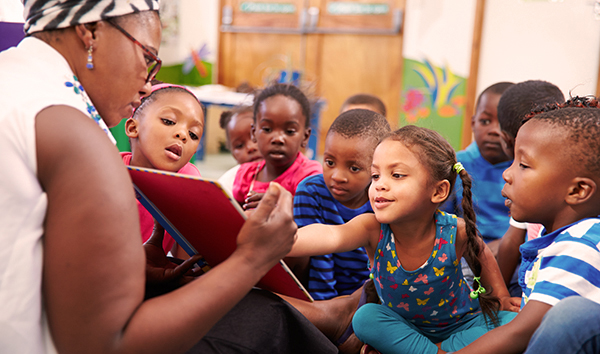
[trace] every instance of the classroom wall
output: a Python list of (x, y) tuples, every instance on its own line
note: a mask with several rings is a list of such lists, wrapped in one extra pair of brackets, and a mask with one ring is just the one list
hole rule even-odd
[(569, 90), (574, 95), (583, 95), (596, 94), (596, 85), (598, 74), (600, 43), (600, 21), (594, 14), (594, 1), (586, 0), (539, 1), (511, 0), (486, 0), (477, 90), (478, 94), (491, 84), (501, 81), (509, 81), (518, 82), (530, 79), (542, 79), (555, 84), (568, 96)]
[[(517, 82), (529, 79), (541, 79), (549, 81), (560, 87), (567, 96), (570, 90), (573, 95), (596, 94), (596, 89), (600, 56), (600, 21), (594, 13), (596, 1), (590, 0), (556, 0), (552, 1), (532, 0), (486, 0), (477, 86), (477, 94), (490, 85), (499, 81), (512, 81)], [(196, 47), (204, 42), (208, 43), (212, 53), (211, 58), (217, 55), (219, 15), (218, 0), (179, 0), (180, 34), (179, 43), (173, 48), (162, 47), (160, 55), (167, 63), (179, 60), (188, 53), (189, 48)], [(0, 14), (5, 20), (13, 20), (21, 14), (20, 2), (16, 0), (2, 0), (0, 4)], [(471, 22), (465, 20), (465, 26)]]

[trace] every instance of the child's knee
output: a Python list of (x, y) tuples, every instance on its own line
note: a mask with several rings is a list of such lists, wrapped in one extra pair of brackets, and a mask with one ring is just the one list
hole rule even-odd
[(353, 317), (352, 324), (354, 331), (357, 337), (363, 342), (368, 343), (372, 331), (377, 336), (377, 327), (376, 325), (379, 320), (380, 316), (383, 314), (381, 310), (383, 306), (378, 304), (368, 303), (359, 308), (356, 312)]

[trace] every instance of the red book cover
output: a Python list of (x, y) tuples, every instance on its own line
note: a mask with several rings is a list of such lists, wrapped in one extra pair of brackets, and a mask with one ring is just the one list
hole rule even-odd
[[(210, 267), (214, 267), (229, 257), (236, 248), (236, 239), (246, 217), (238, 203), (222, 188), (218, 182), (197, 177), (132, 166), (128, 166), (138, 200), (189, 255), (201, 254)], [(289, 269), (285, 262), (281, 261), (258, 282), (257, 287), (277, 293), (309, 301), (314, 300)]]

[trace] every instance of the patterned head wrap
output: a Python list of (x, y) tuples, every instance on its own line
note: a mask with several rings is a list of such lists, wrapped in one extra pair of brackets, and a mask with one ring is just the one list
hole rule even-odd
[(99, 21), (107, 18), (120, 16), (150, 10), (159, 10), (159, 0), (22, 0), (24, 7), (24, 17), (25, 21), (24, 30), (27, 35), (35, 32), (70, 27), (79, 24)]

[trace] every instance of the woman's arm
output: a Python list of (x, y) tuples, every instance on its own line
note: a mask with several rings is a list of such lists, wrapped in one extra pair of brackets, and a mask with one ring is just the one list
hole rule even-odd
[(308, 225), (298, 229), (298, 237), (291, 251), (288, 256), (295, 257), (320, 255), (350, 251), (361, 247), (365, 247), (371, 259), (378, 240), (380, 229), (380, 225), (377, 221), (374, 214), (369, 213), (357, 216), (345, 224), (339, 225), (314, 224)]
[(291, 194), (274, 185), (259, 207), (247, 221), (238, 236), (238, 247), (231, 257), (200, 278), (168, 294), (144, 302), (145, 260), (139, 232), (138, 213), (130, 179), (114, 146), (92, 120), (73, 108), (53, 105), (39, 113), (36, 120), (36, 143), (39, 180), (48, 197), (48, 206), (44, 229), (44, 302), (54, 342), (61, 353), (110, 353), (141, 352), (148, 353), (183, 352), (193, 345), (256, 284), (259, 279), (291, 249), (296, 229), (291, 213), (292, 207)]

